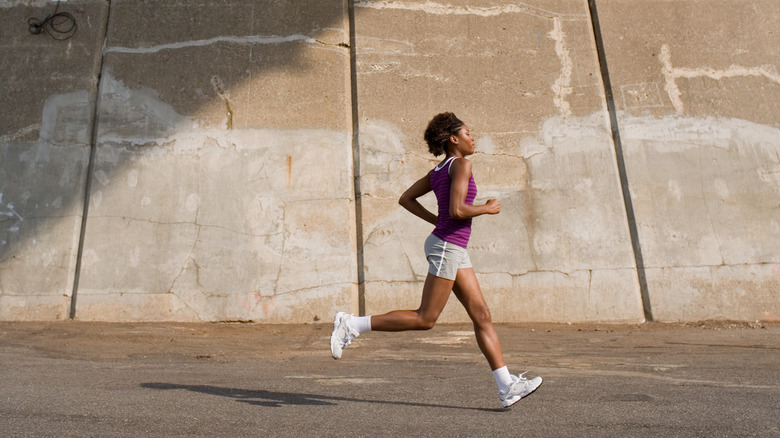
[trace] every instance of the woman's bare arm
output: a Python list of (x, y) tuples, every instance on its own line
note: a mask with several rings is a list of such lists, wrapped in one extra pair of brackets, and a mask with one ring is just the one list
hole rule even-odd
[(466, 219), (485, 214), (496, 214), (500, 212), (500, 205), (498, 201), (494, 199), (489, 199), (484, 205), (468, 205), (465, 201), (468, 190), (469, 180), (472, 174), (472, 164), (469, 160), (457, 158), (450, 165), (452, 183), (450, 193), (450, 217), (458, 219)]
[(437, 217), (419, 203), (418, 198), (426, 194), (432, 190), (428, 173), (424, 177), (417, 181), (403, 193), (399, 200), (399, 204), (413, 214), (434, 225), (436, 225)]

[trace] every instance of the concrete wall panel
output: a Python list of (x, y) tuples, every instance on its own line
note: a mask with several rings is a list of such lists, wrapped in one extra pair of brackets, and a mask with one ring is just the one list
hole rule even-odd
[(0, 5), (0, 18), (2, 22), (0, 50), (0, 105), (3, 109), (0, 119), (0, 320), (48, 320), (68, 318), (81, 225), (96, 83), (106, 20), (107, 3), (100, 1), (71, 1), (71, 12), (79, 24), (78, 37), (67, 41), (57, 41), (46, 34), (34, 35), (28, 31), (28, 19), (35, 18), (42, 20), (54, 10), (54, 3), (48, 2), (6, 2)]
[[(354, 198), (349, 111), (349, 56), (344, 2), (287, 5), (238, 2), (183, 3), (117, 2), (112, 8), (100, 100), (98, 146), (78, 306), (79, 320), (250, 320), (268, 322), (312, 322), (344, 308), (357, 311)], [(172, 18), (197, 17), (170, 32)]]
[(678, 321), (708, 319), (777, 320), (780, 291), (775, 267), (780, 259), (780, 179), (776, 178), (780, 167), (780, 76), (776, 73), (780, 60), (780, 37), (776, 29), (780, 14), (775, 1), (732, 2), (706, 0), (686, 2), (651, 1), (639, 3), (628, 1), (598, 3), (605, 48), (619, 112), (619, 121), (647, 275), (651, 305), (657, 321)]
[[(429, 119), (440, 111), (453, 111), (469, 125), (477, 140), (478, 153), (472, 158), (479, 191), (477, 203), (494, 196), (502, 201), (501, 215), (476, 218), (469, 251), (496, 321), (571, 320), (642, 321), (640, 296), (619, 188), (587, 8), (582, 2), (533, 2), (521, 5), (490, 2), (449, 3), (364, 1), (356, 3), (357, 80), (360, 123), (360, 159), (366, 286), (366, 312), (372, 314), (403, 306), (416, 309), (427, 269), (421, 245), (432, 227), (398, 208), (397, 197), (415, 180), (423, 176), (438, 160), (429, 154), (421, 136)], [(443, 313), (441, 320), (466, 320), (465, 312), (454, 310)], [(616, 294), (621, 304), (604, 308), (591, 303), (613, 301)], [(435, 212), (435, 201), (430, 194), (423, 202)]]

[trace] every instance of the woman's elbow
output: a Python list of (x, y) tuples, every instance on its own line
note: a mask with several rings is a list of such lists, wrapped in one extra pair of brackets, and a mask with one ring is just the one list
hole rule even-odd
[(463, 211), (460, 209), (451, 207), (449, 213), (450, 217), (454, 219), (463, 219), (467, 218), (464, 215)]

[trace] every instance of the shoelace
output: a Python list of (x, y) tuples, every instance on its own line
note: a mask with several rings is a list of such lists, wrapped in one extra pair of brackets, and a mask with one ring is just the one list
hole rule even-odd
[(513, 377), (513, 381), (508, 390), (507, 389), (507, 393), (511, 392), (513, 389), (519, 385), (525, 386), (527, 384), (528, 380), (528, 379), (523, 376), (529, 371), (527, 370), (523, 372), (516, 376), (511, 376)]
[(511, 374), (512, 382), (507, 390), (508, 391), (499, 391), (499, 395), (503, 397), (511, 391), (513, 387), (519, 384), (525, 385), (528, 380), (523, 376), (530, 370), (526, 370), (516, 376)]

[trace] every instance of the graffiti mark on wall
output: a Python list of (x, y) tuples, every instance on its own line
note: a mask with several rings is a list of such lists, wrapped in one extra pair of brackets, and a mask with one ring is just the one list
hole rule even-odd
[[(0, 192), (0, 223), (10, 223), (10, 225), (4, 230), (11, 233), (18, 233), (20, 230), (20, 223), (25, 219), (20, 214), (16, 212), (15, 207), (13, 203), (3, 203), (3, 194)], [(5, 245), (7, 244), (7, 240), (1, 240), (0, 244)]]
[(249, 293), (244, 296), (239, 296), (239, 307), (245, 307), (246, 312), (249, 313), (258, 310), (263, 314), (266, 315), (276, 310), (273, 296), (267, 297), (261, 295), (260, 293), (255, 292), (253, 293)]
[(745, 272), (750, 276), (757, 276), (762, 278), (771, 277), (780, 277), (780, 264), (761, 264), (759, 265), (750, 265), (745, 268)]

